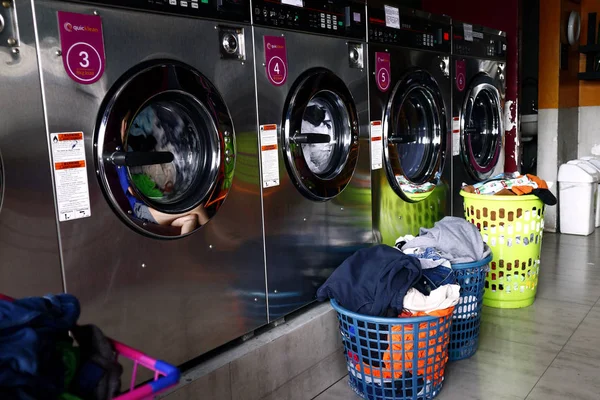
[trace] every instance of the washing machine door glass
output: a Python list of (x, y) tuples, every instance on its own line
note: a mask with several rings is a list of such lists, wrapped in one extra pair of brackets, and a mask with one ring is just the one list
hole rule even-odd
[(144, 64), (127, 73), (108, 94), (102, 111), (96, 138), (100, 180), (113, 207), (129, 224), (145, 234), (158, 237), (178, 237), (187, 235), (199, 228), (214, 216), (228, 193), (233, 172), (234, 142), (232, 122), (225, 104), (212, 84), (198, 72), (186, 65), (176, 62), (167, 61)]
[(428, 72), (419, 70), (407, 74), (395, 87), (388, 104), (384, 121), (384, 150), (386, 170), (390, 184), (399, 195), (410, 201), (417, 201), (425, 199), (435, 188), (440, 181), (445, 155), (446, 132), (447, 128), (445, 108), (441, 93), (435, 80)]
[(303, 195), (314, 200), (327, 200), (336, 196), (347, 186), (356, 168), (358, 149), (358, 119), (354, 103), (349, 91), (341, 79), (329, 71), (320, 69), (310, 71), (299, 78), (286, 102), (282, 131), (286, 165), (297, 187)]
[(501, 99), (498, 89), (490, 83), (477, 83), (467, 94), (463, 110), (461, 144), (461, 154), (467, 170), (472, 177), (477, 180), (483, 180), (489, 178), (493, 173), (499, 159), (501, 149), (503, 128)]

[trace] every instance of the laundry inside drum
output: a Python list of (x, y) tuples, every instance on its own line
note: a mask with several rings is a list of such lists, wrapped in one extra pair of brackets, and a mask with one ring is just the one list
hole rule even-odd
[(139, 112), (133, 121), (128, 131), (126, 141), (127, 151), (142, 152), (168, 152), (174, 155), (173, 161), (167, 163), (128, 167), (132, 183), (140, 194), (159, 204), (169, 204), (176, 203), (188, 196), (196, 178), (201, 173), (202, 165), (201, 155), (203, 153), (200, 128), (195, 122), (187, 106), (175, 101), (157, 101), (149, 104)]
[(349, 117), (348, 111), (337, 95), (328, 91), (323, 91), (316, 94), (309, 102), (304, 111), (300, 134), (310, 136), (314, 134), (330, 136), (329, 143), (305, 143), (301, 145), (303, 156), (311, 172), (320, 177), (326, 178), (333, 174), (343, 166), (350, 142)]

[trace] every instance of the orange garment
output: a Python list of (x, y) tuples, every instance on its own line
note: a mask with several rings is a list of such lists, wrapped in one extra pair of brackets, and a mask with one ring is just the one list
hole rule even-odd
[[(447, 318), (442, 327), (443, 335), (436, 339), (438, 322), (424, 322), (419, 324), (417, 363), (417, 375), (422, 376), (427, 374), (426, 380), (436, 383), (442, 378), (448, 358), (448, 351), (449, 335), (451, 318)], [(413, 324), (404, 324), (391, 326), (392, 335), (390, 340), (391, 346), (383, 355), (383, 369), (372, 369), (368, 366), (359, 364), (355, 367), (359, 372), (363, 369), (365, 374), (373, 378), (381, 379), (381, 371), (383, 371), (383, 379), (392, 379), (392, 365), (394, 370), (393, 379), (399, 379), (405, 371), (413, 371), (414, 349), (414, 343)], [(447, 309), (434, 311), (428, 314), (423, 312), (411, 313), (404, 312), (399, 316), (401, 317), (439, 316), (441, 321), (443, 317), (451, 316), (454, 310), (454, 306)], [(426, 351), (427, 353), (427, 367), (425, 372)], [(403, 351), (403, 342), (405, 346)]]
[[(534, 189), (532, 186), (525, 185), (523, 186), (512, 186), (511, 189), (514, 193), (518, 195), (522, 195), (531, 194)], [(534, 175), (526, 174), (527, 178), (537, 184), (537, 188), (544, 189), (549, 189), (545, 181)]]

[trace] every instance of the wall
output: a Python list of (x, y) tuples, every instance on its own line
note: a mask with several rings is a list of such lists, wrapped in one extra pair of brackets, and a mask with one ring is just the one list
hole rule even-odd
[(463, 0), (459, 1), (439, 0), (422, 0), (424, 10), (432, 13), (448, 15), (455, 19), (496, 29), (506, 31), (508, 44), (507, 65), (506, 117), (506, 128), (505, 147), (506, 151), (505, 168), (509, 173), (518, 169), (519, 161), (518, 111), (519, 49), (519, 0), (504, 0), (500, 2), (491, 2), (480, 0)]
[[(580, 81), (579, 100), (580, 111), (579, 118), (579, 132), (577, 153), (580, 157), (593, 154), (600, 155), (600, 81)], [(588, 12), (597, 12), (600, 17), (600, 0), (582, 0), (581, 5), (581, 14), (582, 20), (580, 44), (587, 44)], [(580, 60), (580, 70), (585, 71), (585, 55), (581, 55)]]
[[(539, 46), (539, 92), (538, 131), (538, 175), (553, 184), (552, 190), (555, 194), (557, 187), (556, 183), (558, 167), (560, 164), (577, 157), (577, 134), (579, 127), (579, 102), (580, 90), (577, 75), (579, 68), (579, 53), (575, 47), (569, 47), (566, 54), (568, 67), (565, 71), (560, 68), (561, 60), (561, 45), (567, 43), (563, 33), (569, 13), (573, 10), (578, 11), (581, 6), (569, 0), (541, 0), (540, 5)], [(545, 215), (546, 230), (554, 231), (558, 229), (557, 207), (547, 207)]]

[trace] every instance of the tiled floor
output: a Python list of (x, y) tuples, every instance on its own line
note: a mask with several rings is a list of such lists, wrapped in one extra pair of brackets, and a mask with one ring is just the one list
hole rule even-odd
[[(444, 386), (437, 400), (468, 400), (472, 399), (489, 400), (596, 400), (600, 399), (600, 234), (584, 237), (546, 234), (543, 240), (543, 250), (537, 299), (533, 306), (525, 309), (509, 310), (485, 308), (482, 318), (482, 329), (479, 351), (470, 359), (448, 364)], [(316, 400), (350, 400), (358, 397), (349, 389), (346, 377), (314, 399)]]

